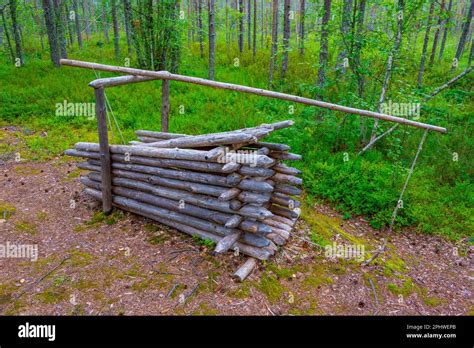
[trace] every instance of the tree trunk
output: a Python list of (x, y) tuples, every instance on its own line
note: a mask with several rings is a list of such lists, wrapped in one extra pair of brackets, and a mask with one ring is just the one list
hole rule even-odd
[[(379, 113), (384, 102), (390, 79), (393, 65), (394, 58), (395, 58), (400, 46), (402, 35), (403, 22), (404, 10), (404, 0), (398, 0), (398, 6), (397, 29), (397, 34), (393, 48), (389, 55), (381, 93), (378, 104), (377, 110)], [(376, 138), (378, 126), (378, 119), (375, 119), (373, 127), (371, 137), (371, 142)]]
[(102, 24), (104, 37), (106, 42), (109, 43), (110, 41), (108, 30), (108, 25), (107, 14), (106, 3), (107, 2), (103, 1), (102, 6), (102, 11), (101, 15), (102, 19)]
[(92, 32), (97, 32), (97, 22), (95, 12), (95, 5), (94, 0), (84, 0), (82, 1), (89, 2), (88, 8), (89, 6), (91, 17), (91, 28)]
[(0, 13), (2, 18), (2, 25), (5, 35), (7, 41), (8, 49), (9, 47), (9, 52), (11, 56), (12, 62), (15, 63), (15, 57), (12, 46), (8, 29), (6, 25), (6, 21), (4, 13), (4, 9), (0, 9)]
[(242, 55), (243, 52), (243, 46), (244, 24), (243, 20), (244, 16), (244, 0), (239, 0), (239, 38), (238, 40), (239, 50)]
[(432, 1), (429, 9), (429, 13), (427, 21), (427, 25), (425, 34), (423, 47), (420, 65), (418, 76), (418, 88), (422, 88), (422, 81), (425, 65), (426, 60), (426, 56), (429, 40), (429, 36), (431, 28), (431, 24), (432, 18), (435, 2), (433, 1)]
[(77, 3), (78, 0), (72, 0), (73, 5), (74, 17), (76, 33), (77, 38), (78, 42), (79, 48), (83, 49), (83, 44), (82, 37), (80, 21), (79, 13)]
[(215, 5), (214, 0), (208, 0), (209, 8), (208, 10), (209, 18), (209, 67), (208, 77), (211, 81), (215, 79), (215, 41), (216, 37), (215, 28)]
[(472, 61), (474, 53), (474, 38), (472, 38), (471, 43), (471, 47), (469, 56), (468, 61), (468, 66), (471, 66)]
[(113, 24), (114, 40), (114, 49), (116, 61), (120, 59), (120, 46), (119, 42), (120, 38), (120, 34), (118, 21), (117, 12), (117, 0), (111, 0), (111, 11)]
[(324, 12), (322, 20), (321, 36), (320, 41), (319, 67), (318, 72), (318, 80), (317, 84), (319, 88), (318, 97), (320, 100), (322, 97), (321, 89), (322, 90), (325, 84), (326, 78), (325, 70), (328, 63), (328, 25), (330, 17), (331, 5), (331, 0), (324, 0)]
[[(364, 24), (365, 10), (366, 4), (366, 0), (361, 0), (359, 6), (359, 11), (357, 19), (357, 30), (355, 46), (354, 55), (354, 61), (351, 65), (353, 70), (356, 76), (358, 89), (358, 95), (360, 99), (363, 99), (364, 93), (365, 83), (365, 79), (363, 70), (361, 66), (360, 57), (362, 46)], [(360, 131), (361, 141), (365, 144), (366, 130), (366, 118), (360, 115)]]
[(45, 16), (45, 20), (48, 38), (50, 49), (50, 53), (51, 59), (53, 63), (56, 67), (60, 67), (60, 53), (56, 31), (54, 17), (54, 13), (51, 0), (42, 0), (44, 16)]
[[(474, 11), (474, 0), (470, 0), (470, 6), (468, 11), (466, 20), (464, 23), (461, 36), (458, 45), (456, 52), (455, 58), (455, 62), (459, 61), (463, 50), (466, 43), (469, 30), (472, 18)], [(457, 66), (458, 65), (453, 63), (452, 69), (450, 70), (454, 70)]]
[(301, 56), (305, 55), (304, 54), (305, 46), (304, 48), (305, 30), (305, 0), (300, 0), (300, 19), (299, 34), (300, 38), (299, 45), (299, 51)]
[(343, 46), (338, 55), (338, 64), (337, 71), (340, 71), (344, 76), (346, 72), (345, 61), (348, 58), (349, 36), (351, 25), (351, 14), (353, 5), (352, 0), (344, 0), (343, 12), (342, 16), (341, 27), (342, 47)]
[(436, 30), (435, 31), (430, 59), (429, 66), (433, 65), (436, 53), (439, 38), (439, 34), (441, 29), (442, 22), (442, 18), (445, 6), (445, 0), (441, 0), (439, 16)]
[(67, 25), (69, 37), (70, 45), (72, 46), (74, 43), (74, 30), (72, 27), (73, 24), (72, 19), (70, 16), (70, 12), (67, 1), (65, 1), (64, 4), (64, 8), (65, 12), (64, 15)]
[(441, 62), (443, 56), (446, 40), (447, 39), (448, 27), (450, 21), (451, 15), (452, 6), (453, 0), (449, 0), (448, 8), (447, 13), (448, 13), (448, 17), (444, 22), (444, 29), (443, 36), (441, 44), (440, 49), (438, 60), (438, 62)]
[(290, 13), (291, 5), (290, 0), (284, 0), (284, 10), (283, 33), (283, 40), (282, 44), (283, 54), (282, 64), (281, 77), (283, 79), (285, 78), (288, 67), (288, 53), (289, 49), (290, 31)]
[(53, 4), (55, 9), (56, 17), (56, 26), (58, 41), (60, 49), (61, 58), (67, 58), (67, 37), (66, 35), (67, 19), (64, 12), (65, 2), (67, 0), (53, 0)]
[(273, 0), (272, 5), (272, 14), (273, 12), (272, 21), (272, 40), (271, 51), (269, 71), (269, 88), (271, 89), (273, 85), (273, 75), (275, 62), (277, 53), (278, 35), (278, 0)]
[(254, 7), (253, 20), (253, 56), (255, 59), (256, 53), (256, 47), (257, 29), (257, 0), (254, 0), (253, 3)]
[(12, 21), (13, 35), (15, 44), (16, 54), (16, 59), (19, 59), (21, 66), (23, 66), (24, 62), (21, 44), (20, 34), (17, 19), (16, 13), (17, 7), (17, 0), (9, 0), (10, 13)]
[(85, 30), (86, 38), (89, 39), (91, 34), (90, 16), (89, 5), (88, 0), (83, 0), (82, 3), (83, 14), (84, 20)]
[(202, 1), (204, 0), (197, 0), (197, 4), (198, 10), (197, 8), (198, 18), (198, 36), (200, 48), (200, 55), (202, 59), (204, 57), (204, 53), (203, 40), (204, 42), (203, 33), (202, 13)]
[(131, 6), (129, 0), (123, 0), (124, 14), (125, 30), (127, 42), (128, 51), (128, 55), (131, 56), (132, 52), (132, 35), (131, 33), (132, 29), (131, 22), (132, 24), (131, 15)]
[(248, 50), (252, 49), (251, 48), (251, 0), (248, 0), (247, 3), (247, 24), (248, 40), (247, 38), (248, 44)]

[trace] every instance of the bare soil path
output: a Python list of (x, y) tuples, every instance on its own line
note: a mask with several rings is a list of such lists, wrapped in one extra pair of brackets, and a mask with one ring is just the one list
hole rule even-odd
[[(410, 231), (390, 233), (372, 230), (362, 219), (342, 220), (338, 214), (324, 206), (307, 207), (297, 233), (275, 258), (263, 264), (242, 284), (232, 280), (232, 274), (245, 258), (231, 254), (215, 257), (210, 255), (211, 249), (180, 233), (135, 215), (118, 212), (106, 217), (99, 213), (100, 207), (83, 194), (78, 179), (80, 173), (69, 160), (61, 157), (47, 163), (7, 161), (0, 165), (0, 244), (36, 244), (40, 254), (36, 263), (24, 258), (0, 258), (0, 313), (19, 315), (188, 315), (192, 314), (253, 315), (460, 315), (473, 313), (472, 274), (473, 250), (463, 243), (455, 245), (438, 237), (416, 234)], [(311, 238), (338, 245), (357, 244), (364, 245), (367, 259), (382, 245), (382, 238), (388, 238), (387, 250), (366, 266), (362, 266), (360, 260), (327, 257), (325, 250), (302, 240)]]

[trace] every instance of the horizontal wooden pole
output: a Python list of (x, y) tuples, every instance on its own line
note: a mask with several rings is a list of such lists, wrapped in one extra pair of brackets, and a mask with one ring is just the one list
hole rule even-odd
[[(138, 76), (149, 77), (155, 79), (163, 79), (172, 80), (223, 89), (252, 94), (284, 100), (302, 104), (321, 107), (346, 113), (359, 115), (392, 122), (409, 125), (415, 127), (445, 133), (447, 132), (446, 128), (441, 127), (380, 113), (348, 107), (303, 97), (257, 88), (228, 83), (213, 81), (205, 79), (175, 74), (165, 71), (154, 71), (93, 63), (66, 59), (61, 59), (60, 63), (64, 65), (125, 74)], [(93, 88), (101, 87), (109, 87), (117, 84), (109, 78), (96, 80), (90, 83)]]

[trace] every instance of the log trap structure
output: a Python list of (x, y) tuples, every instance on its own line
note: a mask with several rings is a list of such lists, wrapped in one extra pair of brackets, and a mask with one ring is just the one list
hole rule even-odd
[[(249, 275), (258, 260), (267, 260), (289, 239), (300, 213), (301, 175), (301, 171), (288, 165), (288, 161), (300, 160), (302, 156), (291, 153), (289, 145), (262, 141), (272, 132), (289, 127), (294, 123), (290, 120), (232, 131), (200, 135), (168, 133), (170, 80), (202, 85), (286, 100), (404, 124), (425, 129), (424, 140), (428, 130), (445, 133), (447, 129), (389, 115), (351, 108), (287, 94), (260, 89), (174, 74), (164, 71), (151, 71), (63, 59), (60, 64), (90, 69), (127, 74), (117, 77), (96, 79), (89, 84), (95, 90), (99, 143), (78, 142), (73, 149), (66, 150), (64, 154), (86, 159), (77, 166), (90, 172), (80, 179), (88, 195), (102, 202), (102, 211), (109, 213), (113, 206), (151, 219), (192, 236), (210, 240), (216, 243), (214, 254), (221, 254), (230, 251), (242, 253), (250, 257), (235, 273), (235, 277), (242, 281)], [(128, 145), (109, 145), (108, 136), (105, 88), (162, 79), (161, 131), (149, 130), (139, 130), (135, 132), (137, 139)]]

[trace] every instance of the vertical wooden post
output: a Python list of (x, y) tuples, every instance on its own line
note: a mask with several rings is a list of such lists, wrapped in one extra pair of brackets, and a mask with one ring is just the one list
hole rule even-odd
[(169, 99), (170, 91), (170, 85), (169, 80), (163, 78), (162, 83), (162, 99), (161, 114), (162, 132), (168, 132), (169, 117), (170, 105)]
[(102, 194), (103, 212), (107, 214), (111, 212), (112, 208), (111, 171), (111, 166), (110, 153), (108, 141), (108, 133), (106, 116), (105, 95), (103, 86), (98, 88), (94, 89), (96, 105), (96, 114), (98, 125), (98, 130), (100, 150), (101, 170), (101, 186)]

